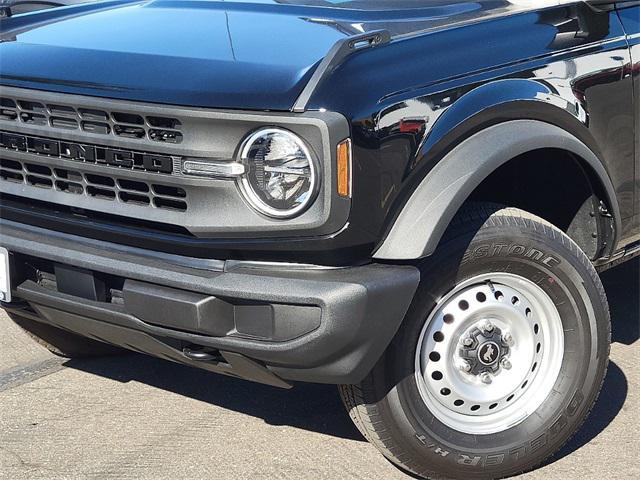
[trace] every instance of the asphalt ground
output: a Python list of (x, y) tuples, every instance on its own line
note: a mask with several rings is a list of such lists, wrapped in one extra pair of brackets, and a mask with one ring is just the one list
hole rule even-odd
[[(0, 479), (194, 479), (409, 479), (387, 461), (353, 428), (333, 386), (301, 384), (286, 391), (221, 376), (136, 354), (89, 360), (60, 360), (32, 341), (4, 315), (0, 313)], [(639, 385), (640, 262), (636, 260), (603, 274), (613, 316), (613, 342), (610, 366), (599, 401), (582, 431), (552, 460), (541, 469), (518, 478), (547, 480), (640, 478), (639, 453), (640, 412)]]

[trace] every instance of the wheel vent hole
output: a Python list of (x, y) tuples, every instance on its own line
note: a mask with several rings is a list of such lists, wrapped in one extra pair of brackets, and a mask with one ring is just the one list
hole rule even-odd
[(461, 300), (458, 305), (461, 310), (465, 311), (469, 308), (469, 304), (467, 301), (463, 300)]
[(511, 303), (515, 306), (519, 305), (520, 303), (519, 297), (513, 296), (511, 300)]
[(431, 376), (434, 380), (438, 381), (442, 380), (443, 376), (442, 372), (438, 371), (434, 371)]
[(495, 409), (498, 405), (497, 403), (493, 403), (493, 404), (489, 406), (490, 411), (491, 410)]
[(446, 396), (447, 396), (451, 394), (451, 390), (447, 388), (442, 388), (440, 391), (441, 395)]
[(472, 411), (476, 411), (480, 409), (480, 405), (474, 405), (469, 409)]
[(464, 401), (459, 399), (455, 401), (454, 400), (454, 405), (458, 407), (462, 406), (463, 404), (464, 406)]
[(530, 308), (527, 308), (525, 311), (526, 316), (529, 318), (531, 318), (532, 314), (532, 312)]
[(526, 387), (528, 383), (528, 381), (526, 381), (522, 384), (521, 388), (523, 389), (526, 388)]
[(500, 291), (496, 291), (494, 294), (496, 300), (501, 301), (504, 299), (504, 296), (502, 292)]
[(513, 394), (507, 398), (507, 402), (510, 402), (512, 399), (513, 401), (513, 399), (515, 395)]
[(444, 323), (449, 324), (453, 323), (454, 321), (454, 316), (451, 314), (445, 314), (443, 318)]
[(429, 359), (434, 362), (438, 362), (441, 358), (440, 354), (439, 353), (434, 351), (435, 352), (431, 352), (429, 356)]
[(536, 353), (539, 353), (541, 349), (541, 343), (538, 343), (536, 347)]
[(537, 366), (537, 362), (533, 364), (531, 371), (532, 373), (536, 370)]
[(443, 341), (445, 337), (443, 333), (440, 331), (438, 331), (434, 333), (433, 338), (436, 342), (441, 342)]
[(540, 325), (536, 324), (534, 326), (534, 333), (537, 335), (539, 332), (539, 326)]

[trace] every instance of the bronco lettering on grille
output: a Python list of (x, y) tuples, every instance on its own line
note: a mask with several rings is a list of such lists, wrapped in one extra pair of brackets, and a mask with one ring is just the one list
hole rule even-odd
[(0, 151), (2, 149), (25, 152), (45, 156), (70, 160), (146, 171), (169, 174), (173, 172), (173, 160), (169, 156), (125, 150), (51, 139), (24, 135), (7, 132), (0, 132)]

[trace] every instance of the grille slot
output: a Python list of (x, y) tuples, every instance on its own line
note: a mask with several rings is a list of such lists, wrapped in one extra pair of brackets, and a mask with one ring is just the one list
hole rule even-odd
[(53, 183), (51, 179), (43, 177), (32, 175), (27, 175), (27, 183), (30, 185), (35, 187), (51, 189), (53, 187)]
[(83, 178), (81, 173), (75, 171), (63, 169), (55, 169), (56, 176), (59, 178), (76, 182), (82, 182)]
[(153, 185), (153, 191), (159, 195), (170, 197), (179, 198), (186, 198), (186, 191), (179, 187), (168, 186), (162, 185)]
[(18, 103), (21, 109), (26, 111), (42, 113), (46, 113), (46, 109), (45, 109), (44, 105), (38, 102), (27, 101), (23, 100), (19, 100)]
[(115, 187), (115, 182), (113, 178), (100, 175), (86, 174), (85, 176), (87, 183), (94, 184), (94, 185), (110, 187)]
[(51, 169), (45, 166), (34, 164), (27, 163), (26, 165), (25, 163), (25, 168), (27, 172), (46, 176), (51, 176)]
[(55, 105), (49, 105), (48, 108), (49, 108), (49, 112), (53, 115), (70, 116), (75, 116), (76, 114), (75, 109), (71, 107), (67, 106)]
[(149, 205), (149, 197), (124, 191), (121, 191), (119, 195), (120, 200), (125, 203), (132, 203), (142, 205)]
[(46, 116), (38, 113), (26, 112), (21, 112), (20, 117), (21, 121), (26, 124), (37, 125), (47, 125), (47, 121)]
[(3, 120), (10, 121), (14, 121), (17, 119), (17, 115), (16, 111), (7, 109), (1, 109), (0, 112), (0, 119)]
[(140, 116), (136, 114), (131, 114), (116, 112), (112, 113), (113, 118), (116, 123), (122, 123), (140, 125), (144, 125), (144, 119)]
[(151, 129), (149, 132), (149, 138), (154, 141), (168, 143), (175, 143), (173, 144), (181, 143), (183, 138), (181, 133), (172, 131), (156, 129)]
[(108, 120), (109, 116), (106, 112), (98, 110), (90, 109), (85, 109), (81, 108), (79, 110), (81, 118), (88, 120), (104, 121)]
[(187, 192), (181, 188), (168, 185), (149, 183), (107, 175), (102, 175), (64, 168), (53, 168), (40, 164), (7, 159), (0, 159), (0, 181), (22, 184), (32, 188), (53, 189), (66, 194), (83, 195), (93, 198), (106, 201), (115, 201), (128, 204), (174, 211), (187, 212)]
[(47, 104), (25, 98), (18, 98), (0, 97), (0, 121), (14, 122), (19, 121), (26, 124), (33, 125), (47, 126), (54, 129), (81, 129), (92, 134), (105, 135), (113, 135), (126, 138), (141, 140), (149, 140), (165, 143), (179, 144), (183, 141), (182, 124), (178, 119), (153, 115), (148, 116), (124, 111), (105, 111), (78, 105)]
[(14, 100), (8, 98), (2, 97), (0, 97), (0, 106), (10, 108), (16, 108), (16, 104)]
[(147, 184), (140, 182), (130, 180), (120, 179), (118, 182), (120, 188), (124, 190), (128, 190), (132, 191), (145, 193), (149, 192), (149, 187)]
[(110, 125), (105, 123), (91, 122), (83, 121), (81, 124), (82, 130), (92, 133), (102, 134), (105, 135), (109, 134), (111, 130)]
[(173, 210), (184, 211), (185, 207), (185, 203), (181, 201), (169, 199), (168, 198), (156, 197), (154, 200), (154, 204), (157, 208)]
[(56, 186), (56, 189), (63, 192), (68, 193), (82, 195), (84, 192), (84, 188), (81, 184), (59, 180), (55, 182)]
[(24, 183), (24, 177), (22, 174), (11, 171), (6, 170), (4, 169), (0, 169), (0, 179), (1, 179), (5, 181), (9, 181), (15, 183)]
[(50, 121), (52, 127), (56, 128), (65, 129), (78, 129), (78, 122), (73, 119), (64, 118), (60, 117), (51, 117)]
[(114, 200), (116, 195), (115, 191), (104, 188), (101, 188), (93, 186), (87, 186), (87, 193), (89, 196), (98, 198), (106, 200)]
[(13, 170), (22, 171), (22, 167), (20, 163), (19, 162), (6, 159), (0, 159), (0, 167)]
[(181, 125), (180, 121), (176, 119), (161, 117), (151, 116), (146, 118), (150, 126), (157, 128), (175, 130), (180, 129)]
[(119, 125), (115, 125), (114, 130), (116, 135), (128, 138), (144, 138), (146, 134), (145, 130), (143, 128), (127, 126)]

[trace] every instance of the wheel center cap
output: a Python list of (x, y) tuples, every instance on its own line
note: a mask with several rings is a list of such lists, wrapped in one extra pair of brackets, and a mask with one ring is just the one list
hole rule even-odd
[(496, 343), (492, 341), (489, 341), (484, 343), (479, 347), (477, 357), (478, 355), (478, 359), (483, 365), (488, 366), (495, 364), (501, 356), (501, 350), (500, 346)]

